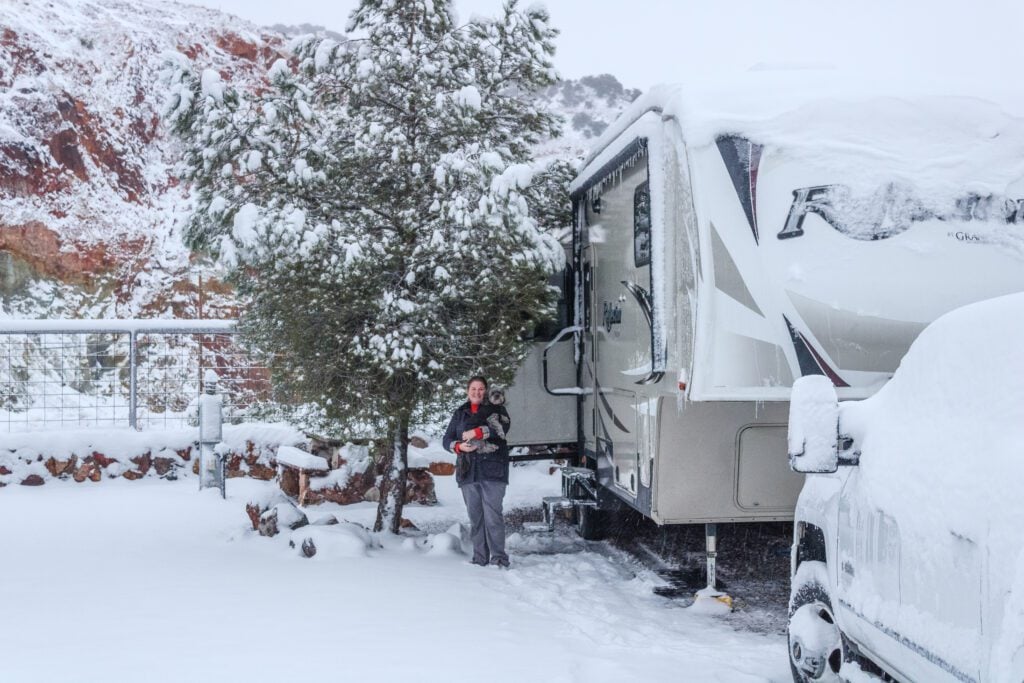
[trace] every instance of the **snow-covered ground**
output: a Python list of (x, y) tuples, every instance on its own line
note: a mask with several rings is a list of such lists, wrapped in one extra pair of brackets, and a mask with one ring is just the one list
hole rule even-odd
[[(0, 681), (269, 681), (294, 680), (457, 681), (789, 681), (785, 637), (734, 631), (727, 623), (651, 593), (658, 577), (606, 543), (586, 543), (566, 531), (552, 536), (510, 536), (512, 571), (471, 566), (446, 528), (466, 517), (452, 477), (437, 477), (438, 507), (407, 507), (407, 516), (428, 533), (403, 539), (372, 538), (354, 524), (308, 527), (267, 539), (252, 532), (243, 505), (271, 484), (245, 479), (230, 480), (226, 502), (213, 491), (196, 492), (194, 477), (175, 482), (106, 480), (102, 490), (57, 480), (42, 488), (9, 486), (0, 499)], [(514, 467), (508, 504), (533, 504), (555, 484), (544, 466)], [(373, 520), (373, 504), (320, 508), (309, 511), (313, 522), (323, 511), (363, 526)], [(289, 545), (289, 538), (316, 537), (319, 553), (307, 560)]]

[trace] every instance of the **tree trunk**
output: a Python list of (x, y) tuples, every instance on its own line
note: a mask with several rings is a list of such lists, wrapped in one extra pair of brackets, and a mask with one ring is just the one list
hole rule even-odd
[(408, 416), (403, 415), (397, 418), (392, 431), (392, 443), (384, 462), (383, 475), (377, 514), (374, 531), (381, 531), (387, 529), (396, 534), (400, 532), (407, 482), (409, 434), (408, 429)]

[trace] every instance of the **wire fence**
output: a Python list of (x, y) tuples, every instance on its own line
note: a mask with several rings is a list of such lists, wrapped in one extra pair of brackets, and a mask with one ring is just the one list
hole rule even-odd
[(207, 368), (218, 374), (218, 393), (223, 394), (225, 420), (237, 423), (272, 406), (272, 389), (267, 368), (256, 362), (236, 343), (233, 321), (3, 321), (0, 325), (0, 432), (89, 427), (175, 428), (196, 424), (198, 399)]

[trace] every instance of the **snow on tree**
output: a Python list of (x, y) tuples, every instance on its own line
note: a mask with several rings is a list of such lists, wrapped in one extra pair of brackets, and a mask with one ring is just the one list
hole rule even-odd
[(328, 38), (298, 38), (291, 44), (292, 60), (279, 60), (268, 70), (268, 87), (252, 95), (223, 82), (214, 70), (196, 74), (180, 54), (172, 62), (167, 118), (187, 143), (183, 177), (193, 185), (195, 208), (185, 235), (190, 246), (209, 252), (234, 271), (234, 281), (249, 303), (240, 323), (245, 340), (268, 357), (277, 382), (296, 396), (319, 403), (329, 418), (386, 428), (394, 443), (385, 465), (377, 527), (399, 530), (406, 477), (409, 424), (446, 413), (469, 375), (482, 372), (497, 382), (508, 382), (527, 351), (524, 333), (552, 314), (554, 295), (546, 278), (563, 264), (563, 248), (532, 212), (531, 200), (547, 224), (555, 214), (549, 194), (566, 176), (561, 164), (542, 169), (531, 160), (531, 146), (557, 133), (557, 118), (539, 107), (531, 95), (557, 78), (552, 66), (554, 31), (543, 8), (522, 9), (510, 0), (498, 19), (476, 18), (457, 25), (450, 0), (363, 0), (351, 16), (348, 32), (357, 37), (340, 44)]

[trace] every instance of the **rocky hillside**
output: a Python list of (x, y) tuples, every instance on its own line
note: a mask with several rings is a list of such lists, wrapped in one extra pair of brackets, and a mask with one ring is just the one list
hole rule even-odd
[[(237, 314), (231, 294), (208, 264), (182, 247), (179, 228), (189, 209), (188, 191), (176, 183), (173, 171), (179, 149), (159, 120), (162, 100), (161, 73), (168, 52), (183, 52), (201, 68), (216, 67), (227, 81), (241, 79), (257, 85), (268, 66), (279, 56), (291, 27), (260, 28), (214, 10), (153, 0), (4, 0), (0, 10), (0, 317), (228, 317)], [(639, 92), (624, 89), (613, 76), (605, 75), (560, 83), (542, 95), (567, 119), (564, 137), (544, 144), (543, 154), (577, 156)]]

